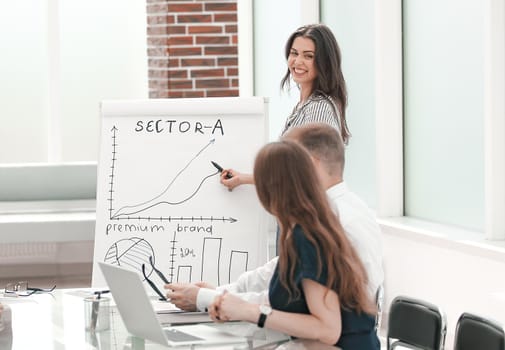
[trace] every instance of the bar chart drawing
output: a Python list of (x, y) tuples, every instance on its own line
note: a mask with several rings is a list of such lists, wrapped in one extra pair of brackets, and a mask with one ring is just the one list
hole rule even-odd
[[(203, 241), (199, 265), (201, 266), (200, 281), (204, 281), (216, 285), (221, 284), (220, 270), (222, 258), (222, 255), (227, 253), (223, 249), (223, 237), (203, 237)], [(189, 264), (179, 263), (179, 259), (184, 259), (189, 258), (198, 261), (199, 252), (192, 248), (178, 246), (179, 242), (175, 231), (170, 242), (170, 255), (169, 280), (179, 283), (190, 283), (194, 280), (193, 273), (193, 265)], [(228, 269), (227, 283), (231, 283), (241, 274), (247, 270), (248, 266), (249, 251), (231, 249), (230, 254)]]
[(203, 241), (202, 256), (201, 275), (200, 279), (203, 281), (205, 275), (205, 281), (211, 284), (216, 285), (220, 285), (220, 275), (219, 270), (221, 255), (222, 238), (204, 237)]
[(248, 264), (249, 252), (245, 251), (232, 250), (230, 255), (229, 266), (228, 279), (228, 283), (232, 283), (232, 282), (237, 280), (240, 275), (245, 272), (248, 268)]
[(177, 271), (177, 280), (176, 278), (177, 283), (191, 283), (192, 281), (192, 271), (193, 267), (190, 265), (179, 265)]

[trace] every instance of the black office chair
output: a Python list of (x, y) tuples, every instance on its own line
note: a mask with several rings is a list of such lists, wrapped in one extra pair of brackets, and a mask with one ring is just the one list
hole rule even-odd
[(495, 321), (472, 314), (468, 313), (463, 313), (458, 320), (456, 327), (455, 341), (454, 350), (472, 350), (476, 349), (483, 350), (505, 350), (505, 335), (503, 326)]
[(447, 330), (445, 313), (438, 307), (425, 301), (403, 296), (398, 296), (392, 301), (389, 311), (387, 338), (387, 349), (394, 349), (399, 346), (409, 349), (436, 350), (440, 350), (444, 347), (446, 331)]

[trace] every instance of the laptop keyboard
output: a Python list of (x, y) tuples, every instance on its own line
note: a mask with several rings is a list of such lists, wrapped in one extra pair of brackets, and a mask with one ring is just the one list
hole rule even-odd
[(174, 329), (164, 329), (165, 334), (168, 340), (175, 342), (181, 342), (198, 341), (203, 340), (205, 339)]

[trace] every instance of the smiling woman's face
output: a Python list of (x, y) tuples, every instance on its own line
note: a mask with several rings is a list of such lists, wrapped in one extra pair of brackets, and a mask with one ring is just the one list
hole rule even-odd
[(312, 85), (318, 73), (315, 63), (315, 45), (312, 39), (299, 36), (293, 42), (288, 59), (288, 66), (291, 74), (294, 81), (302, 87), (312, 89)]

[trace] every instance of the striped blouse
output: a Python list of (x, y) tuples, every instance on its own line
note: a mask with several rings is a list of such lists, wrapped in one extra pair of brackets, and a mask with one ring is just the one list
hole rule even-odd
[(301, 105), (297, 105), (287, 120), (283, 131), (281, 135), (283, 135), (286, 131), (292, 127), (303, 125), (308, 123), (317, 122), (326, 123), (334, 127), (341, 132), (340, 119), (339, 112), (337, 106), (329, 96), (325, 95), (311, 95), (306, 102)]

